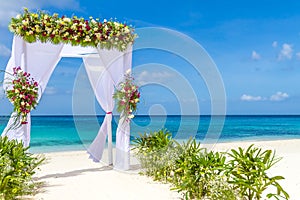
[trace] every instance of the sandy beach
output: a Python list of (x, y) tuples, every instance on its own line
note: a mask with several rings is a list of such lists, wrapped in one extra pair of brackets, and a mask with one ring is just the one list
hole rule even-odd
[[(146, 199), (180, 199), (181, 195), (174, 191), (170, 191), (170, 185), (154, 182), (149, 178), (138, 174), (139, 170), (139, 166), (137, 162), (133, 157), (132, 161), (131, 170), (127, 171), (118, 171), (109, 166), (104, 163), (96, 163), (88, 158), (88, 154), (84, 151), (75, 151), (73, 152), (66, 152), (46, 153), (47, 163), (41, 166), (41, 170), (36, 174), (40, 181), (44, 181), (47, 185), (42, 189), (45, 190), (34, 197), (35, 200), (54, 200), (61, 199), (68, 200), (91, 199), (97, 199), (114, 200), (121, 199), (125, 200)], [(281, 175), (286, 179), (279, 182), (290, 195), (290, 200), (297, 200), (300, 196), (300, 139), (293, 140), (259, 141), (223, 143), (219, 143), (214, 146), (214, 150), (219, 151), (226, 151), (232, 148), (245, 147), (245, 148), (254, 143), (259, 148), (276, 150), (276, 155), (283, 159), (270, 170), (270, 176)]]

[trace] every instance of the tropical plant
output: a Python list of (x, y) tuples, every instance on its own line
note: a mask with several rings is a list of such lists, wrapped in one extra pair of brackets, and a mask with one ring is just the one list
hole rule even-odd
[(22, 143), (18, 142), (14, 140), (9, 141), (7, 137), (0, 137), (0, 200), (9, 200), (18, 199), (25, 195), (32, 195), (38, 192), (39, 187), (41, 184), (40, 182), (34, 181), (33, 176), (38, 168), (44, 160), (44, 158), (36, 156), (28, 152), (28, 148), (24, 148)]
[(171, 133), (165, 129), (161, 129), (161, 130), (153, 132), (148, 133), (140, 134), (140, 137), (136, 138), (133, 142), (135, 147), (133, 149), (136, 153), (137, 158), (140, 160), (141, 166), (144, 171), (140, 173), (153, 177), (156, 180), (167, 181), (168, 176), (170, 173), (170, 167), (175, 159), (171, 157), (173, 157), (175, 152), (171, 151), (173, 145), (173, 141)]
[(272, 153), (272, 150), (267, 150), (263, 151), (261, 148), (257, 148), (252, 144), (245, 150), (240, 147), (236, 150), (232, 149), (230, 154), (229, 152), (230, 160), (228, 163), (227, 173), (228, 177), (228, 182), (232, 184), (235, 188), (239, 190), (240, 195), (249, 200), (259, 200), (263, 198), (263, 193), (268, 187), (272, 186), (276, 188), (277, 192), (276, 194), (270, 193), (266, 195), (268, 198), (273, 197), (277, 199), (282, 198), (289, 199), (289, 195), (281, 186), (278, 181), (285, 178), (281, 176), (276, 176), (270, 177), (267, 172), (271, 167), (277, 163), (281, 159), (275, 157), (275, 152)]
[(137, 156), (141, 163), (143, 170), (144, 170), (142, 174), (153, 177), (153, 179), (170, 183), (174, 185), (173, 190), (183, 193), (184, 198), (189, 199), (195, 199), (193, 198), (235, 200), (236, 198), (236, 193), (226, 181), (223, 175), (225, 159), (224, 155), (220, 153), (206, 152), (206, 150), (201, 148), (194, 138), (182, 143), (177, 142), (171, 138), (171, 133), (165, 129), (147, 134), (146, 133), (135, 139), (135, 151)]
[(212, 151), (208, 152), (205, 148), (201, 148), (200, 143), (197, 143), (195, 139), (192, 138), (186, 142), (188, 143), (177, 144), (180, 154), (175, 162), (174, 169), (174, 177), (172, 182), (175, 186), (173, 189), (183, 193), (185, 199), (224, 199), (224, 195), (226, 200), (236, 199), (235, 191), (232, 188), (226, 181), (224, 177), (225, 168), (225, 164), (226, 158), (223, 153), (215, 152)]
[(173, 139), (171, 133), (165, 129), (154, 132), (141, 134), (140, 137), (134, 140), (135, 145), (134, 149), (138, 159), (140, 160), (145, 175), (151, 176), (155, 180), (171, 183), (173, 186), (172, 190), (175, 190), (183, 194), (184, 199), (222, 200), (258, 200), (262, 199), (263, 192), (270, 186), (274, 186), (278, 190), (276, 194), (270, 193), (265, 196), (269, 198), (273, 197), (277, 199), (283, 198), (288, 200), (289, 196), (283, 189), (277, 181), (285, 178), (281, 176), (268, 177), (267, 171), (280, 160), (275, 155), (271, 150), (262, 151), (262, 149), (256, 148), (251, 145), (246, 151), (239, 147), (238, 151), (233, 149), (228, 153), (208, 151), (204, 148), (192, 137), (186, 142), (179, 143)]

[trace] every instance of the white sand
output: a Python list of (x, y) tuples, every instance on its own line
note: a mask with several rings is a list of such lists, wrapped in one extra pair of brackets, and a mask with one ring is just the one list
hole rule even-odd
[[(171, 199), (180, 199), (181, 195), (174, 191), (169, 190), (170, 186), (165, 184), (157, 183), (146, 177), (138, 175), (138, 166), (133, 159), (132, 169), (126, 172), (114, 170), (110, 167), (100, 163), (95, 163), (89, 159), (86, 152), (81, 151), (77, 152), (72, 152), (50, 153), (45, 154), (49, 162), (42, 166), (37, 176), (41, 181), (45, 181), (47, 185), (44, 189), (45, 191), (35, 196), (34, 199), (55, 200), (61, 199), (66, 200), (81, 200), (85, 199), (94, 200), (111, 200), (120, 199), (124, 200), (147, 199), (160, 199), (164, 200)], [(285, 177), (280, 183), (286, 191), (290, 194), (291, 200), (300, 200), (300, 140), (279, 140), (277, 141), (243, 142), (225, 143), (220, 143), (215, 146), (213, 150), (219, 150), (223, 151), (240, 146), (245, 148), (254, 143), (259, 147), (266, 149), (275, 149), (278, 156), (284, 158), (270, 170), (270, 176), (281, 175)]]

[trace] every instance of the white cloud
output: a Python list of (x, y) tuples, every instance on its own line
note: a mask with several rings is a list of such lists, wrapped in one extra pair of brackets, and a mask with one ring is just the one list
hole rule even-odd
[(145, 71), (147, 70), (143, 71), (138, 75), (136, 79), (139, 85), (143, 85), (145, 83), (149, 82), (153, 82), (154, 79), (157, 82), (166, 82), (172, 80), (172, 79), (175, 75), (169, 72), (164, 71), (158, 72)]
[(277, 41), (273, 41), (272, 46), (272, 47), (276, 48), (278, 46), (278, 42)]
[(282, 46), (282, 48), (278, 56), (278, 58), (279, 60), (290, 59), (292, 58), (293, 49), (291, 44), (284, 43)]
[(12, 17), (15, 17), (18, 13), (22, 12), (24, 7), (28, 8), (29, 10), (34, 9), (32, 10), (40, 9), (44, 9), (51, 6), (52, 7), (62, 9), (66, 8), (70, 8), (71, 5), (73, 10), (77, 10), (80, 8), (79, 4), (77, 0), (64, 0), (54, 1), (38, 0), (40, 1), (25, 0), (19, 1), (21, 0), (10, 0), (8, 1), (1, 1), (0, 14), (0, 26), (5, 27), (7, 27)]
[(287, 93), (283, 92), (280, 92), (280, 91), (272, 95), (268, 98), (260, 96), (255, 96), (244, 94), (240, 97), (240, 100), (245, 101), (267, 101), (265, 100), (272, 101), (282, 101), (290, 97), (289, 96)]
[(281, 92), (280, 91), (275, 94), (271, 95), (270, 100), (271, 101), (282, 101), (288, 98), (289, 96), (287, 93)]
[(57, 89), (54, 87), (49, 86), (51, 87), (46, 87), (46, 91), (45, 89), (44, 94), (49, 95), (53, 95), (57, 93)]
[(243, 101), (260, 101), (264, 100), (264, 98), (260, 96), (254, 96), (243, 94), (240, 99)]
[(258, 60), (262, 57), (255, 51), (252, 51), (252, 57), (251, 55), (252, 60)]
[(0, 56), (9, 56), (11, 54), (11, 50), (9, 49), (4, 45), (0, 44)]

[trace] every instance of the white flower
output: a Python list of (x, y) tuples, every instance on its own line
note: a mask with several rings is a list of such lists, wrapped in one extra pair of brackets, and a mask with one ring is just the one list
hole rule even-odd
[(114, 22), (115, 27), (118, 28), (120, 25), (118, 22)]
[(21, 15), (19, 13), (16, 17), (16, 19), (20, 19), (21, 17)]
[(24, 100), (23, 102), (22, 100), (21, 105), (24, 106), (25, 104)]
[(91, 41), (90, 37), (88, 36), (86, 36), (84, 41), (88, 42)]
[(62, 20), (66, 22), (71, 22), (71, 19), (70, 18), (66, 18), (66, 17)]
[(93, 19), (92, 18), (91, 23), (96, 24), (98, 23)]
[(19, 90), (17, 89), (15, 89), (15, 93), (19, 93)]
[(127, 69), (126, 72), (126, 74), (130, 75), (131, 73), (131, 69)]
[(137, 97), (134, 101), (136, 102), (134, 103), (138, 103), (139, 101), (139, 99)]
[(130, 119), (134, 118), (134, 115), (132, 114), (127, 117)]
[(26, 20), (22, 20), (22, 24), (26, 26), (28, 25), (28, 21)]
[(125, 29), (126, 30), (123, 32), (128, 33), (130, 32), (130, 30), (126, 25)]
[(104, 23), (108, 21), (106, 20), (105, 18), (103, 21)]
[(101, 37), (101, 34), (99, 33), (97, 33), (95, 34), (98, 39), (102, 38)]

